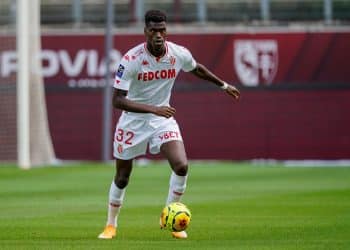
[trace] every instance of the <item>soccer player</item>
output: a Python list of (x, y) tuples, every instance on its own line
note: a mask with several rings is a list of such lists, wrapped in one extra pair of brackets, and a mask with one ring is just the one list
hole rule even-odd
[[(168, 161), (172, 170), (169, 186), (169, 191), (166, 203), (178, 201), (185, 192), (188, 170), (188, 162), (179, 127), (174, 117), (176, 110), (169, 105), (172, 88), (175, 80), (180, 71), (190, 72), (200, 78), (211, 82), (219, 87), (226, 93), (235, 99), (239, 99), (240, 93), (238, 89), (222, 80), (193, 58), (190, 52), (186, 48), (166, 40), (166, 15), (160, 10), (150, 10), (145, 15), (145, 24), (144, 31), (146, 42), (138, 45), (127, 52), (123, 57), (120, 63), (115, 76), (113, 99), (113, 107), (123, 110), (116, 127), (114, 141), (114, 156), (116, 160), (116, 174), (110, 186), (107, 222), (105, 228), (98, 238), (103, 239), (110, 239), (116, 236), (118, 214), (123, 203), (126, 188), (132, 169), (133, 158), (145, 154), (148, 146), (151, 154), (161, 153)], [(187, 238), (187, 232), (172, 232), (174, 238)]]

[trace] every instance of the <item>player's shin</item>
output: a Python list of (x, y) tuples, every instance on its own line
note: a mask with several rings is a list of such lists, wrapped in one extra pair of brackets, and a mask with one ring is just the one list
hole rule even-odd
[(186, 188), (187, 178), (187, 174), (186, 176), (182, 176), (176, 175), (173, 171), (170, 178), (169, 189), (169, 191), (166, 204), (169, 204), (173, 202), (177, 202), (180, 201), (183, 194)]
[(118, 217), (124, 198), (126, 188), (121, 189), (116, 186), (113, 180), (112, 183), (110, 187), (109, 197), (108, 212), (107, 225), (112, 225), (116, 227), (117, 227), (117, 223)]

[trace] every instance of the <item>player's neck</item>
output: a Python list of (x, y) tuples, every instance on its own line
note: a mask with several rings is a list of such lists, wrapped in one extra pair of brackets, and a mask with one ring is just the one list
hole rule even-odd
[(147, 44), (147, 48), (150, 53), (155, 57), (159, 58), (165, 55), (166, 51), (166, 50), (165, 46), (164, 46), (157, 48), (152, 47), (150, 44)]

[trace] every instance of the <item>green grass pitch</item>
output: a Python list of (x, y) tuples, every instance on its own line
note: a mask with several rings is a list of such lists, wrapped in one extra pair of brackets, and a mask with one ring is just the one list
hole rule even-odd
[(192, 210), (192, 221), (188, 230), (189, 238), (185, 240), (172, 239), (169, 232), (158, 229), (159, 216), (167, 195), (170, 169), (166, 163), (152, 162), (148, 167), (134, 167), (119, 220), (119, 230), (116, 240), (98, 240), (97, 236), (105, 225), (108, 191), (114, 172), (114, 166), (93, 163), (62, 167), (40, 168), (27, 171), (17, 169), (13, 166), (0, 167), (0, 249), (164, 249), (316, 249), (350, 249), (350, 168), (289, 168), (281, 166), (256, 166), (245, 163), (191, 163), (187, 189), (182, 201)]

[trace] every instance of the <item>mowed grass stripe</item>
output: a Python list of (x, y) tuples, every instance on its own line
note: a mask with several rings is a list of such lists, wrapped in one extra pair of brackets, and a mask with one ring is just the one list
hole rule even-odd
[(191, 249), (350, 249), (350, 168), (286, 168), (279, 166), (256, 167), (248, 164), (226, 163), (192, 163), (187, 190), (182, 202), (189, 206), (192, 212), (193, 220), (188, 231), (190, 239), (183, 241), (172, 239), (169, 233), (159, 229), (158, 220), (167, 195), (170, 170), (166, 163), (152, 163), (146, 167), (134, 167), (119, 221), (119, 230), (117, 238), (111, 241), (103, 241), (96, 239), (106, 220), (106, 211), (109, 186), (114, 174), (114, 166), (92, 163), (64, 167), (44, 168), (23, 171), (13, 167), (0, 167), (0, 249)]

